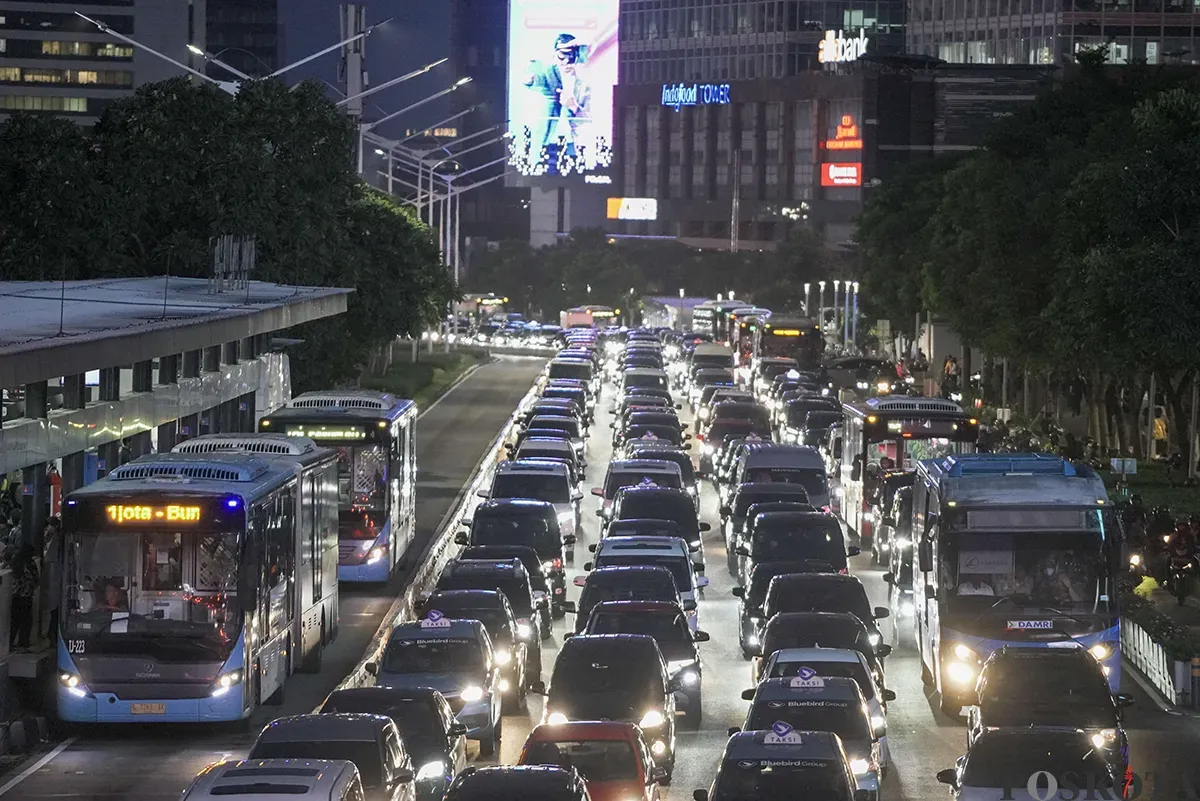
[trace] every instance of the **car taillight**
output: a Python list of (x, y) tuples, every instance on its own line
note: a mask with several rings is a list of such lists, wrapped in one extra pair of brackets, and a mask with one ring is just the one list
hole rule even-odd
[(848, 568), (842, 568), (838, 570), (838, 573), (844, 575), (848, 575), (849, 573)]
[(562, 558), (554, 558), (552, 564), (553, 562), (553, 568), (557, 570), (563, 568), (563, 562)]
[(699, 442), (704, 442), (704, 435), (699, 433), (696, 433), (694, 439)]

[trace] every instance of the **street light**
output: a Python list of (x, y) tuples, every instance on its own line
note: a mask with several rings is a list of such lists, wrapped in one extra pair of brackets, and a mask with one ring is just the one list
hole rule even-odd
[(449, 58), (441, 58), (422, 67), (351, 96), (345, 97), (334, 105), (341, 108), (352, 101), (391, 87), (427, 73), (437, 66), (447, 62)]
[(470, 82), (473, 78), (467, 77), (458, 80), (451, 86), (397, 111), (387, 115), (369, 124), (363, 124), (359, 125), (358, 175), (362, 176), (364, 168), (362, 156), (365, 134), (382, 123), (416, 109), (453, 92)]
[(819, 291), (818, 304), (818, 323), (823, 330), (825, 325), (824, 318), (824, 290), (826, 286), (826, 281), (822, 280), (818, 282)]
[(852, 341), (857, 343), (858, 310), (859, 290), (860, 283), (856, 281), (852, 283), (854, 295), (853, 300), (852, 333)]
[(805, 300), (804, 305), (805, 315), (811, 318), (811, 310), (810, 297), (811, 283), (804, 283), (804, 288)]
[(832, 282), (833, 286), (833, 297), (832, 302), (833, 320), (835, 336), (835, 341), (840, 335), (840, 328), (838, 316), (839, 302), (838, 293), (841, 282), (838, 278)]
[(252, 80), (251, 76), (235, 68), (228, 64), (217, 59), (216, 56), (210, 54), (193, 44), (189, 43), (186, 48), (194, 54), (202, 58), (207, 62), (213, 63), (231, 73), (241, 80)]

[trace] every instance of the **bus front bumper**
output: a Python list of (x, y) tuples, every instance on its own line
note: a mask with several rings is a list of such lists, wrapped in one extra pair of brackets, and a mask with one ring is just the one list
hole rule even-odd
[(237, 685), (219, 696), (185, 699), (152, 699), (132, 701), (120, 699), (114, 693), (104, 693), (77, 695), (60, 686), (58, 690), (57, 706), (60, 719), (67, 722), (126, 723), (172, 723), (234, 721), (244, 718), (243, 685)]
[(357, 565), (350, 565), (338, 564), (338, 582), (365, 583), (381, 583), (386, 582), (391, 578), (387, 559), (381, 559), (373, 563), (365, 563)]

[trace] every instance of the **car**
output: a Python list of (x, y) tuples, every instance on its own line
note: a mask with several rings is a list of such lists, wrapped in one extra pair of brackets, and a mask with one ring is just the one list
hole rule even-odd
[(868, 500), (869, 508), (863, 512), (864, 521), (871, 524), (870, 543), (873, 563), (887, 565), (889, 553), (897, 541), (912, 538), (904, 536), (911, 532), (912, 502), (912, 489), (916, 471), (880, 471), (875, 488)]
[(609, 464), (602, 487), (592, 488), (592, 494), (603, 499), (600, 512), (608, 512), (619, 489), (626, 487), (642, 485), (681, 489), (683, 487), (682, 474), (677, 464), (666, 460), (614, 460)]
[(743, 483), (781, 483), (798, 484), (804, 487), (813, 506), (829, 512), (830, 502), (830, 491), (823, 458), (815, 449), (801, 445), (764, 444), (750, 445), (745, 449), (734, 468), (731, 484), (739, 485)]
[(811, 444), (802, 441), (809, 413), (815, 411), (823, 411), (839, 417), (843, 414), (837, 403), (829, 399), (814, 397), (798, 397), (785, 400), (777, 414), (776, 423), (781, 442), (787, 444)]
[(394, 721), (415, 768), (417, 801), (439, 801), (452, 780), (466, 765), (466, 726), (456, 720), (452, 708), (439, 691), (429, 688), (401, 688), (372, 686), (337, 690), (328, 696), (320, 710), (320, 714), (351, 713), (385, 715)]
[(563, 437), (570, 441), (577, 457), (581, 462), (586, 461), (586, 433), (584, 425), (579, 418), (563, 415), (538, 414), (529, 419), (527, 430), (552, 430), (560, 432)]
[(868, 801), (870, 792), (858, 789), (850, 764), (850, 759), (837, 735), (827, 732), (797, 731), (783, 720), (775, 722), (768, 730), (736, 733), (729, 738), (719, 759), (716, 776), (710, 788), (693, 791), (693, 801), (749, 801), (754, 798), (766, 801), (783, 801), (787, 799), (827, 799), (841, 801)]
[(601, 532), (602, 538), (606, 536), (662, 536), (682, 538), (678, 524), (672, 520), (648, 518), (634, 518), (609, 521), (608, 525)]
[(568, 610), (576, 613), (574, 633), (582, 633), (587, 624), (592, 609), (599, 603), (616, 600), (635, 601), (663, 601), (676, 604), (688, 611), (681, 598), (671, 571), (661, 566), (641, 565), (600, 567), (588, 573), (582, 584), (583, 588), (578, 602)]
[(975, 703), (967, 707), (968, 747), (985, 732), (998, 729), (1058, 729), (1082, 730), (1091, 736), (1094, 747), (1103, 753), (1118, 775), (1124, 776), (1129, 767), (1129, 742), (1123, 723), (1122, 710), (1133, 703), (1133, 697), (1126, 694), (1111, 695), (1107, 678), (1095, 656), (1082, 648), (1005, 646), (993, 652), (983, 664), (976, 684)]
[(416, 801), (415, 776), (411, 759), (402, 741), (396, 724), (386, 715), (340, 713), (295, 715), (274, 720), (264, 727), (249, 750), (247, 760), (347, 760), (354, 763), (359, 773), (366, 801)]
[(699, 485), (691, 455), (685, 451), (671, 448), (649, 446), (643, 448), (639, 441), (624, 449), (627, 458), (633, 460), (668, 461), (678, 466), (681, 473), (681, 483), (683, 487), (692, 497), (695, 504), (699, 507)]
[(780, 719), (798, 730), (831, 732), (840, 738), (850, 759), (850, 766), (858, 788), (870, 791), (872, 799), (877, 799), (887, 767), (879, 738), (882, 733), (873, 726), (866, 702), (858, 685), (853, 679), (821, 676), (814, 670), (810, 669), (796, 676), (767, 679), (742, 697), (752, 703), (742, 727), (744, 731), (767, 730)]
[[(677, 431), (681, 434), (686, 430), (687, 424), (680, 422), (674, 411), (667, 411), (647, 410), (633, 407), (626, 414), (623, 419), (613, 422), (612, 448), (617, 449), (629, 438), (636, 438), (638, 432), (652, 431), (656, 433), (660, 430)], [(672, 433), (671, 440), (676, 437)]]
[(523, 798), (540, 801), (592, 801), (584, 780), (577, 770), (550, 766), (521, 765), (517, 766), (469, 767), (457, 777), (446, 793), (445, 801), (492, 801)]
[(498, 464), (489, 489), (479, 491), (478, 496), (485, 499), (531, 499), (544, 501), (554, 504), (557, 513), (560, 530), (564, 537), (575, 537), (578, 531), (580, 514), (579, 503), (583, 494), (576, 490), (569, 471), (565, 465), (539, 460), (535, 461), (507, 461)]
[(1075, 730), (1001, 729), (986, 732), (976, 739), (965, 755), (957, 759), (955, 767), (938, 771), (937, 781), (949, 785), (954, 801), (984, 801), (1017, 796), (1028, 799), (1031, 795), (1025, 791), (1033, 776), (1043, 772), (1054, 778), (1058, 787), (1087, 787), (1087, 795), (1096, 798), (1124, 798), (1127, 788), (1124, 777), (1116, 774), (1101, 752), (1095, 749), (1088, 733)]
[(682, 683), (668, 678), (666, 662), (652, 636), (633, 634), (572, 636), (564, 642), (557, 658), (548, 688), (543, 684), (534, 687), (532, 691), (546, 696), (542, 724), (555, 725), (582, 720), (607, 719), (637, 724), (650, 743), (655, 763), (671, 774), (675, 761), (675, 692)]
[(618, 384), (618, 395), (627, 394), (630, 389), (639, 388), (646, 388), (660, 390), (669, 390), (669, 382), (667, 374), (663, 369), (638, 368), (632, 368), (622, 373)]
[(700, 455), (699, 470), (701, 474), (707, 475), (713, 472), (714, 464), (724, 454), (727, 440), (740, 439), (755, 436), (764, 441), (768, 441), (771, 435), (769, 427), (764, 429), (751, 421), (740, 419), (726, 419), (714, 423), (707, 427), (702, 437), (696, 439), (702, 443)]
[(796, 484), (785, 484), (765, 483), (763, 484), (740, 484), (733, 490), (729, 502), (720, 508), (722, 531), (726, 544), (729, 567), (732, 572), (736, 564), (736, 555), (734, 551), (738, 537), (745, 526), (749, 509), (752, 505), (764, 501), (789, 501), (808, 504), (808, 495), (804, 487)]
[(886, 607), (871, 608), (865, 588), (857, 577), (835, 573), (809, 573), (776, 575), (771, 581), (763, 604), (764, 616), (769, 619), (773, 614), (791, 612), (850, 612), (866, 625), (872, 646), (882, 643), (882, 639), (876, 621), (890, 616), (890, 610)]
[(762, 357), (755, 360), (751, 369), (751, 390), (758, 396), (762, 398), (773, 384), (775, 378), (791, 371), (798, 371), (799, 365), (795, 359), (784, 357)]
[(561, 603), (565, 599), (567, 547), (575, 545), (575, 535), (563, 535), (560, 527), (558, 507), (550, 502), (520, 498), (508, 498), (487, 501), (476, 506), (470, 519), (462, 521), (470, 526), (469, 530), (456, 536), (456, 543), (469, 546), (521, 546), (533, 548), (541, 561), (541, 567), (550, 585), (551, 610), (554, 617), (562, 617)]
[(691, 498), (684, 490), (642, 484), (620, 489), (616, 495), (611, 512), (610, 521), (633, 519), (665, 519), (675, 522), (679, 530), (679, 535), (687, 544), (697, 571), (703, 571), (705, 563), (702, 539), (702, 534), (712, 529), (709, 523), (701, 521)]
[(297, 801), (361, 801), (365, 797), (358, 770), (349, 760), (268, 759), (264, 760), (240, 760), (215, 762), (203, 768), (183, 793), (182, 801), (226, 801), (236, 795), (249, 801), (286, 795)]
[(815, 573), (836, 572), (829, 563), (816, 560), (800, 560), (796, 561), (777, 561), (759, 562), (752, 567), (747, 584), (733, 587), (730, 593), (739, 598), (739, 644), (745, 659), (751, 659), (756, 653), (760, 643), (761, 629), (767, 619), (763, 607), (769, 585), (772, 579), (779, 575), (795, 573)]
[[(588, 548), (595, 553), (594, 561), (584, 564), (585, 572), (595, 568), (620, 565), (641, 565), (660, 566), (668, 569), (674, 578), (691, 628), (694, 632), (698, 627), (698, 608), (696, 604), (699, 590), (709, 585), (707, 577), (697, 575), (696, 567), (692, 561), (689, 547), (683, 538), (636, 536), (632, 537), (609, 537)], [(575, 582), (580, 583), (583, 577), (577, 577)]]
[(450, 620), (436, 610), (427, 610), (424, 620), (397, 624), (389, 638), (380, 662), (368, 662), (365, 668), (380, 685), (401, 688), (430, 687), (442, 693), (453, 709), (459, 722), (467, 726), (467, 737), (479, 741), (481, 755), (489, 756), (495, 753), (502, 735), (501, 700), (501, 670), (495, 658), (490, 638), (479, 620)]
[(770, 428), (770, 418), (767, 408), (755, 401), (747, 401), (738, 399), (720, 400), (709, 407), (709, 413), (705, 421), (707, 427), (726, 420), (744, 420), (752, 423), (758, 428)]
[(629, 723), (590, 721), (553, 725), (538, 725), (531, 731), (518, 759), (518, 764), (543, 764), (574, 768), (582, 775), (593, 801), (658, 801), (660, 784), (669, 778), (665, 769), (656, 766), (642, 732), (636, 725)]
[(889, 644), (872, 644), (869, 631), (860, 619), (850, 613), (818, 612), (777, 613), (769, 619), (763, 630), (759, 652), (752, 660), (752, 679), (757, 682), (762, 676), (770, 676), (780, 658), (775, 658), (775, 651), (818, 647), (851, 649), (859, 652), (867, 659), (881, 684), (883, 679), (883, 659), (892, 652)]
[(500, 687), (503, 696), (502, 711), (509, 714), (517, 712), (524, 704), (529, 677), (528, 670), (528, 643), (518, 636), (515, 616), (505, 594), (498, 590), (437, 590), (421, 602), (421, 609), (436, 610), (444, 617), (453, 619), (478, 620), (483, 624), (492, 642), (495, 661), (500, 667), (501, 678)]
[[(534, 605), (535, 616), (541, 624), (542, 639), (549, 637), (551, 633), (550, 613), (546, 611), (553, 593), (543, 561), (533, 548), (519, 546), (489, 545), (487, 546), (466, 546), (459, 552), (458, 559), (464, 561), (507, 561), (514, 558), (519, 559), (528, 574)], [(565, 591), (559, 594), (565, 598)]]
[(667, 665), (668, 677), (678, 680), (677, 700), (682, 697), (685, 714), (690, 723), (698, 724), (702, 718), (702, 668), (698, 643), (709, 641), (709, 635), (701, 630), (692, 633), (681, 605), (662, 601), (605, 601), (593, 607), (583, 634), (644, 634), (654, 638)]
[(856, 546), (847, 546), (838, 520), (834, 516), (819, 512), (798, 512), (784, 511), (761, 513), (749, 522), (735, 543), (734, 550), (737, 557), (736, 576), (744, 583), (752, 566), (759, 561), (800, 560), (813, 559), (830, 563), (838, 573), (848, 573), (848, 557), (856, 556), (862, 551)]
[(545, 601), (535, 598), (529, 574), (518, 557), (501, 559), (456, 559), (446, 565), (432, 591), (483, 589), (500, 591), (505, 595), (516, 617), (517, 636), (528, 645), (528, 672), (535, 677), (540, 675), (542, 664), (541, 632), (548, 626), (549, 613)]

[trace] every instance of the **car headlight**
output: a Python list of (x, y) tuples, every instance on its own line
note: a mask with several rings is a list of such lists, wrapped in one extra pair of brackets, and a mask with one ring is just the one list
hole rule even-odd
[(878, 392), (887, 392), (890, 388), (890, 383), (883, 381), (879, 381), (876, 386)]
[(1098, 643), (1090, 648), (1088, 652), (1098, 661), (1102, 661), (1107, 658), (1113, 653), (1113, 649), (1108, 645), (1104, 643)]
[(567, 717), (563, 714), (559, 712), (551, 712), (547, 718), (547, 723), (550, 725), (561, 725), (569, 722)]
[(542, 563), (542, 567), (544, 571), (549, 572), (555, 569), (556, 566), (554, 560), (547, 560)]
[(707, 407), (700, 409), (699, 415), (700, 419), (707, 419), (710, 415), (710, 411)]
[(868, 383), (864, 381), (860, 381), (855, 385), (859, 389), (864, 389), (864, 390), (868, 388)]
[(692, 666), (695, 664), (694, 660), (687, 659), (685, 660), (672, 660), (667, 662), (668, 675), (673, 676), (684, 669)]
[(862, 775), (870, 772), (871, 766), (868, 760), (859, 758), (857, 759), (851, 759), (849, 762), (849, 766), (852, 772), (856, 775)]
[(698, 496), (698, 488), (693, 485), (689, 485), (686, 489), (689, 494), (693, 496)]
[(868, 637), (870, 644), (874, 647), (879, 645), (881, 641), (881, 635), (877, 632), (871, 632)]
[(461, 696), (462, 700), (468, 703), (473, 703), (482, 700), (484, 694), (482, 688), (478, 686), (469, 686), (462, 691)]
[(439, 760), (424, 764), (419, 770), (416, 775), (416, 781), (425, 781), (443, 778), (446, 772), (446, 767), (444, 762)]
[(511, 654), (507, 651), (499, 651), (495, 653), (495, 660), (497, 665), (504, 666), (510, 664), (512, 660)]
[(1130, 566), (1135, 568), (1139, 566), (1142, 560), (1140, 554), (1135, 553), (1130, 556), (1130, 561), (1129, 559)]
[(679, 677), (684, 686), (693, 688), (699, 685), (700, 681), (700, 675), (695, 669), (689, 668), (680, 672)]
[(897, 538), (895, 541), (895, 548), (902, 550), (907, 548), (911, 546), (912, 544), (911, 540), (904, 538)]
[(663, 715), (660, 711), (652, 709), (646, 712), (639, 724), (641, 728), (653, 728), (661, 726), (665, 723), (665, 719)]
[(528, 622), (518, 621), (517, 624), (516, 629), (518, 637), (523, 640), (528, 640), (532, 634), (532, 627)]
[(709, 456), (714, 455), (715, 449), (711, 444), (705, 444), (702, 449), (702, 453)]
[(871, 510), (867, 510), (862, 513), (862, 517), (863, 521), (868, 522), (874, 522), (875, 518), (874, 512)]
[(1092, 744), (1096, 749), (1111, 747), (1116, 741), (1117, 737), (1117, 733), (1115, 729), (1104, 729), (1092, 734), (1091, 739)]
[(886, 719), (880, 715), (872, 715), (870, 719), (872, 727), (878, 736), (884, 731), (886, 730)]

